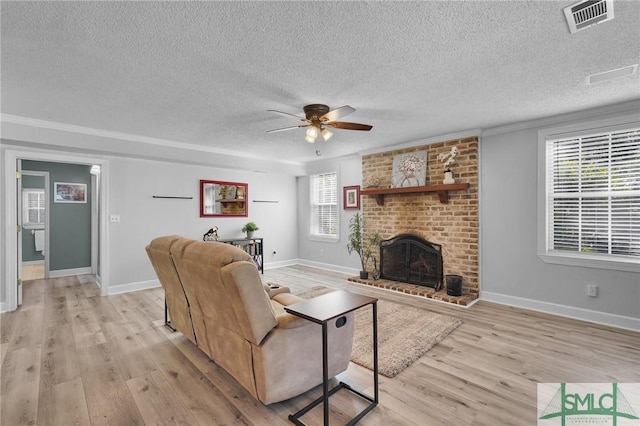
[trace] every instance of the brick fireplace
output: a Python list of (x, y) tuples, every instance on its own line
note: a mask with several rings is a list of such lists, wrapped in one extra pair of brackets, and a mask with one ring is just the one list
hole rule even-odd
[[(463, 277), (463, 296), (447, 296), (444, 287), (438, 291), (433, 288), (418, 286), (408, 283), (399, 283), (392, 280), (353, 280), (368, 284), (464, 305), (477, 298), (479, 292), (478, 277), (478, 143), (477, 137), (472, 137), (363, 156), (362, 161), (363, 182), (368, 182), (374, 177), (379, 179), (381, 188), (388, 188), (391, 183), (394, 155), (427, 150), (427, 168), (426, 185), (441, 185), (444, 177), (444, 167), (437, 157), (441, 153), (448, 153), (454, 145), (460, 151), (456, 158), (456, 164), (452, 169), (456, 183), (469, 183), (468, 188), (448, 191), (448, 201), (444, 203), (436, 192), (420, 192), (389, 194), (385, 195), (383, 205), (372, 195), (362, 195), (362, 213), (365, 225), (365, 235), (377, 229), (385, 240), (401, 234), (416, 235), (434, 244), (441, 246), (444, 275), (456, 274)], [(376, 253), (377, 264), (380, 264), (379, 253)]]

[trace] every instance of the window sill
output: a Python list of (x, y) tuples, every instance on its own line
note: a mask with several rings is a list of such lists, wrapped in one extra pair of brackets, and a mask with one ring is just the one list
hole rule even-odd
[(339, 242), (339, 238), (338, 236), (332, 237), (328, 236), (314, 235), (310, 234), (309, 236), (309, 240), (312, 241), (322, 242), (331, 243), (337, 243)]
[(616, 257), (612, 256), (605, 259), (599, 256), (577, 255), (553, 252), (554, 253), (538, 254), (538, 256), (546, 263), (591, 268), (612, 270), (630, 272), (640, 272), (640, 260), (635, 260), (625, 257)]

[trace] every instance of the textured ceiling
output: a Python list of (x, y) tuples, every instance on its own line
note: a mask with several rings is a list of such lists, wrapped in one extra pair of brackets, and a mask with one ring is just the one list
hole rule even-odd
[[(304, 162), (316, 160), (316, 148), (328, 158), (470, 129), (482, 129), (611, 104), (640, 99), (638, 75), (590, 86), (584, 81), (588, 75), (640, 63), (640, 1), (615, 1), (615, 20), (570, 35), (562, 10), (573, 0), (532, 2), (15, 2), (1, 1), (1, 89), (3, 114), (202, 146), (208, 149), (246, 153), (264, 158)], [(357, 111), (343, 120), (374, 125), (371, 132), (336, 130), (330, 142), (305, 143), (303, 129), (267, 134), (267, 130), (299, 124), (295, 119), (265, 111), (270, 108), (301, 115), (304, 104), (324, 103), (333, 108), (348, 104)]]

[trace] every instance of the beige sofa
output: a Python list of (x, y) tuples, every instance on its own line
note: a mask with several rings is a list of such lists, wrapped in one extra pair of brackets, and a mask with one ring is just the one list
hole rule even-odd
[[(263, 284), (259, 273), (249, 255), (240, 249), (224, 243), (196, 241), (176, 236), (166, 236), (155, 239), (145, 248), (165, 293), (167, 305), (172, 325), (238, 381), (247, 391), (264, 404), (278, 402), (298, 395), (322, 383), (322, 339), (321, 326), (285, 312), (283, 307), (303, 300), (283, 289), (274, 290)], [(347, 369), (352, 348), (353, 334), (353, 313), (349, 313), (345, 326), (337, 328), (335, 322), (330, 324), (328, 337), (329, 359), (329, 377), (334, 376)]]

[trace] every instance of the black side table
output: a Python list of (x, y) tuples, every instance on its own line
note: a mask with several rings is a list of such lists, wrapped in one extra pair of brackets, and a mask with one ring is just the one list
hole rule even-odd
[[(378, 380), (378, 353), (377, 330), (377, 299), (340, 290), (323, 295), (285, 307), (285, 311), (321, 325), (322, 329), (323, 367), (323, 395), (294, 414), (289, 415), (289, 420), (295, 424), (301, 426), (306, 426), (299, 418), (316, 406), (323, 402), (324, 414), (324, 425), (329, 426), (329, 397), (341, 389), (346, 389), (371, 403), (346, 425), (354, 425), (375, 407), (379, 403)], [(374, 368), (373, 372), (374, 386), (374, 398), (352, 388), (348, 384), (341, 382), (329, 391), (328, 362), (328, 347), (327, 326), (328, 322), (350, 312), (361, 308), (371, 304), (373, 309), (372, 325), (373, 329), (373, 354)]]

